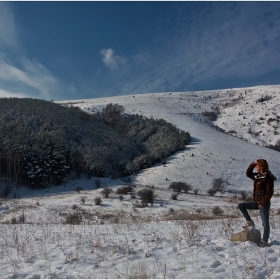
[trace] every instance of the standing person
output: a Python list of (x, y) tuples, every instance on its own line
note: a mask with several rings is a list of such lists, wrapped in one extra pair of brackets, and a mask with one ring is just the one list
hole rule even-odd
[[(249, 166), (246, 172), (246, 176), (254, 181), (253, 186), (254, 186), (253, 193), (253, 201), (244, 202), (239, 204), (238, 207), (241, 212), (246, 220), (246, 224), (242, 228), (247, 229), (254, 228), (254, 223), (248, 213), (247, 209), (252, 210), (259, 210), (262, 221), (263, 230), (263, 237), (260, 246), (264, 247), (268, 246), (268, 240), (270, 232), (269, 217), (270, 207), (271, 203), (270, 200), (273, 195), (274, 189), (274, 182), (277, 178), (269, 171), (269, 167), (267, 161), (263, 159), (259, 159), (255, 162), (252, 162)], [(253, 172), (254, 168), (255, 168), (257, 172)]]

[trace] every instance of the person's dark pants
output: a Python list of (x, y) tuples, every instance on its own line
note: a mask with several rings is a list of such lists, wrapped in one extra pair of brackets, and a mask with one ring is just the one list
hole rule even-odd
[(270, 205), (263, 206), (263, 208), (259, 208), (259, 204), (252, 201), (248, 202), (244, 202), (239, 204), (238, 207), (241, 212), (246, 220), (248, 221), (252, 221), (252, 220), (248, 213), (247, 209), (252, 210), (259, 210), (260, 212), (261, 217), (262, 221), (262, 225), (264, 229), (263, 236), (263, 240), (267, 242), (269, 237), (270, 231), (269, 219)]

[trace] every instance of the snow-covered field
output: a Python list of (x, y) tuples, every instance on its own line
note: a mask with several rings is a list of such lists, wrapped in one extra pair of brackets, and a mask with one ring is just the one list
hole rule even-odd
[[(91, 113), (103, 108), (107, 103), (117, 103), (123, 105), (128, 113), (136, 113), (155, 118), (162, 118), (191, 134), (192, 140), (185, 150), (177, 153), (168, 159), (165, 165), (159, 164), (143, 171), (136, 176), (131, 176), (129, 181), (95, 178), (88, 180), (84, 178), (77, 180), (74, 176), (61, 186), (33, 192), (23, 187), (15, 188), (9, 199), (0, 199), (0, 261), (1, 265), (0, 278), (280, 278), (280, 182), (275, 182), (275, 195), (272, 199), (270, 247), (260, 249), (256, 244), (249, 242), (242, 243), (229, 241), (230, 235), (242, 230), (243, 219), (237, 208), (242, 191), (249, 193), (252, 189), (252, 181), (245, 176), (245, 171), (251, 162), (259, 158), (266, 158), (275, 177), (280, 178), (280, 161), (279, 152), (266, 148), (267, 145), (274, 145), (280, 138), (279, 114), (280, 100), (280, 86), (258, 86), (258, 87), (197, 92), (163, 93), (155, 93), (94, 99), (63, 101), (58, 103), (76, 105)], [(142, 208), (136, 206), (139, 199), (132, 199), (130, 195), (123, 195), (122, 199), (115, 193), (104, 199), (100, 193), (103, 188), (117, 189), (129, 185), (135, 185), (134, 193), (148, 185), (153, 186), (156, 197), (154, 205)], [(168, 188), (171, 182), (189, 182), (198, 192), (181, 193), (176, 201), (170, 199), (172, 193)], [(220, 177), (228, 182), (225, 193), (213, 197), (206, 194), (213, 180)], [(218, 106), (220, 113), (219, 117), (212, 125), (202, 113), (216, 111)], [(257, 228), (262, 232), (261, 221), (257, 211), (252, 212)], [(219, 206), (224, 211), (221, 216), (214, 215), (212, 211), (215, 206)], [(77, 226), (64, 223), (71, 218), (81, 218)], [(102, 205), (95, 205), (94, 199), (98, 196), (102, 197)], [(214, 124), (229, 133), (224, 133), (215, 129)], [(101, 188), (96, 187), (96, 179), (101, 181)], [(10, 224), (21, 220), (25, 223)]]

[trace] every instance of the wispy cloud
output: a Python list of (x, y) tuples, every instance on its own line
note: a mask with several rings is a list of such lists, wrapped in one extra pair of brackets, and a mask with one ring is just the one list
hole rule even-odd
[(101, 49), (99, 53), (103, 57), (102, 60), (105, 64), (108, 67), (112, 70), (116, 69), (120, 66), (122, 65), (126, 65), (126, 59), (123, 57), (115, 55), (115, 51), (113, 49), (109, 48), (110, 49)]
[(32, 61), (24, 57), (18, 58), (17, 59), (18, 68), (15, 66), (7, 62), (3, 59), (0, 60), (0, 88), (4, 83), (6, 86), (5, 91), (11, 90), (14, 91), (21, 92), (21, 95), (32, 96), (37, 98), (48, 99), (52, 98), (52, 92), (56, 92), (56, 91), (59, 86), (59, 84), (55, 78), (50, 72), (49, 70), (36, 60)]
[[(195, 83), (205, 80), (221, 79), (227, 77), (249, 77), (263, 74), (268, 71), (279, 69), (279, 63), (280, 55), (279, 51), (280, 47), (279, 35), (273, 38), (272, 34), (279, 34), (280, 29), (279, 14), (271, 13), (268, 21), (266, 13), (273, 10), (272, 7), (268, 8), (266, 3), (238, 3), (234, 6), (225, 4), (220, 7), (219, 3), (215, 3), (210, 11), (201, 15), (204, 19), (204, 26), (198, 23), (201, 18), (195, 20), (199, 25), (192, 29), (184, 41), (179, 42), (180, 50), (186, 57), (186, 62), (191, 65), (187, 72), (192, 78), (190, 82)], [(182, 43), (187, 44), (189, 38), (192, 38), (191, 50), (185, 52)], [(279, 8), (278, 4), (278, 12), (280, 12)]]
[(21, 93), (14, 92), (8, 91), (1, 89), (0, 90), (0, 98), (9, 97), (13, 97), (22, 98), (27, 97), (27, 96)]
[[(180, 14), (175, 30), (172, 34), (163, 31), (156, 40), (158, 45), (143, 54), (138, 55), (142, 61), (148, 61), (145, 71), (132, 77), (129, 83), (125, 83), (122, 89), (123, 92), (154, 92), (175, 90), (187, 90), (195, 86), (209, 84), (227, 79), (245, 79), (249, 80), (253, 77), (260, 77), (272, 71), (280, 71), (280, 3), (248, 2), (228, 2), (210, 2), (205, 5), (197, 4), (199, 8), (182, 18)], [(185, 6), (187, 12), (189, 3), (185, 2)]]
[(57, 91), (60, 87), (60, 83), (45, 66), (35, 59), (30, 59), (23, 55), (24, 51), (20, 45), (17, 34), (13, 11), (9, 3), (4, 2), (0, 2), (0, 90), (1, 96), (19, 96), (21, 97), (26, 96), (44, 99), (50, 99)]
[(15, 26), (14, 15), (9, 4), (1, 1), (0, 4), (0, 47), (4, 46), (2, 45), (14, 46), (14, 47), (18, 45), (18, 41), (16, 35), (16, 28)]
[[(231, 81), (257, 81), (263, 82), (263, 77), (280, 70), (280, 2), (186, 2), (175, 3), (170, 10), (165, 11), (150, 24), (155, 27), (153, 40), (145, 38), (141, 46), (141, 37), (146, 34), (139, 34), (139, 46), (129, 48), (124, 45), (119, 54), (114, 48), (98, 48), (95, 52), (94, 63), (90, 64), (90, 54), (86, 53), (82, 58), (79, 52), (69, 54), (67, 49), (64, 54), (65, 60), (60, 57), (51, 57), (52, 65), (65, 81), (66, 85), (57, 77), (37, 58), (27, 56), (23, 45), (17, 33), (21, 33), (14, 17), (13, 4), (8, 2), (0, 2), (0, 86), (1, 94), (19, 95), (45, 99), (53, 99), (69, 97), (105, 95), (192, 90), (220, 86), (222, 80)], [(103, 65), (110, 71), (104, 71)], [(55, 47), (52, 53), (57, 54)], [(67, 68), (67, 63), (72, 66)]]

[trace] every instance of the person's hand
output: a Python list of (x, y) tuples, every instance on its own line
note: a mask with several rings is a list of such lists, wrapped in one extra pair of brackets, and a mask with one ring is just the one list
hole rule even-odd
[(263, 205), (259, 203), (259, 209), (262, 209), (263, 207)]

